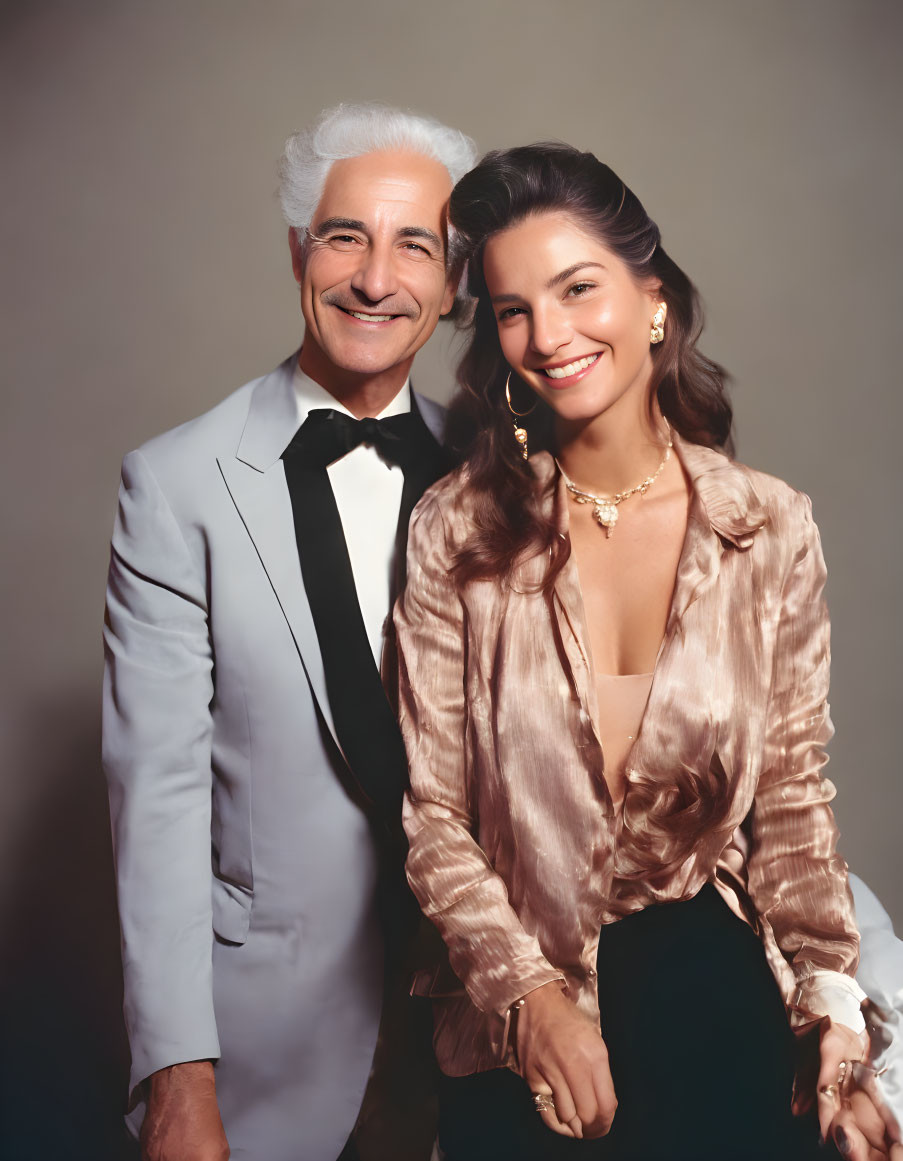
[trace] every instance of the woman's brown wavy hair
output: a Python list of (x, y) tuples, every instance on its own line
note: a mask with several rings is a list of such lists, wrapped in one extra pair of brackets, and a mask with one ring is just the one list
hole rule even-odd
[[(656, 279), (668, 308), (664, 340), (651, 348), (653, 367), (650, 398), (656, 397), (664, 417), (685, 440), (731, 451), (732, 410), (725, 393), (726, 372), (695, 348), (703, 325), (702, 307), (694, 285), (661, 247), (659, 230), (635, 195), (612, 170), (593, 155), (560, 143), (544, 143), (491, 152), (454, 187), (449, 207), (459, 262), (467, 262), (467, 289), (476, 301), (470, 340), (457, 370), (460, 390), (450, 410), (448, 431), (452, 445), (466, 457), (469, 483), (476, 495), (476, 531), (458, 554), (455, 571), (458, 581), (507, 576), (518, 559), (549, 551), (551, 562), (543, 585), (547, 590), (567, 559), (570, 547), (562, 541), (551, 518), (543, 517), (532, 471), (513, 437), (513, 420), (504, 397), (509, 368), (503, 356), (483, 271), (483, 253), (489, 238), (532, 215), (545, 212), (566, 213), (619, 257), (641, 285)], [(527, 420), (530, 450), (554, 450), (553, 412), (541, 401)], [(537, 397), (512, 375), (512, 399), (517, 411), (527, 411)]]

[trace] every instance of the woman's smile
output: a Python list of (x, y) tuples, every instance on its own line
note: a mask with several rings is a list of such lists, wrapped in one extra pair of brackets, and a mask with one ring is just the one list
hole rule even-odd
[(587, 356), (551, 365), (535, 368), (551, 381), (552, 386), (559, 389), (569, 386), (583, 378), (596, 364), (604, 353), (601, 351)]

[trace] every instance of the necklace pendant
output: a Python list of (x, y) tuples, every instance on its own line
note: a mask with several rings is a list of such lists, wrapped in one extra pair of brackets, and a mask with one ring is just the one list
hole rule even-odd
[(593, 513), (596, 520), (606, 531), (607, 538), (610, 538), (617, 522), (619, 514), (617, 506), (612, 502), (601, 499), (596, 499), (593, 504)]
[[(599, 496), (580, 488), (568, 478), (559, 461), (555, 460), (568, 492), (577, 504), (592, 504), (594, 519), (605, 530), (607, 539), (611, 537), (619, 516), (618, 504), (638, 493), (643, 497), (660, 476), (670, 458), (673, 443), (671, 428), (666, 422), (668, 441), (658, 467), (654, 473), (633, 487), (610, 496)], [(524, 455), (526, 459), (526, 433), (518, 429), (515, 424), (515, 435), (519, 442), (524, 435)]]

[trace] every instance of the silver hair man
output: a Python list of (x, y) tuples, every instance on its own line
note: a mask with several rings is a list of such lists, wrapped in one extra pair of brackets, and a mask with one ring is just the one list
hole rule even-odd
[(448, 263), (446, 208), (453, 182), (471, 165), (475, 151), (466, 136), (433, 120), (378, 105), (347, 105), (325, 112), (312, 129), (289, 138), (280, 168), (280, 187), (304, 326), (303, 344), (276, 369), (236, 390), (211, 411), (125, 456), (107, 594), (104, 764), (109, 783), (123, 944), (126, 1019), (132, 1052), (130, 1125), (140, 1132), (143, 1161), (222, 1161), (229, 1155), (263, 1161), (334, 1161), (338, 1157), (428, 1161), (433, 1135), (423, 1083), (431, 1071), (412, 1054), (398, 963), (415, 914), (404, 891), (400, 804), (407, 771), (400, 735), (380, 683), (378, 662), (391, 668), (390, 606), (401, 584), (409, 507), (451, 464), (441, 443), (442, 409), (410, 385), (413, 357), (455, 303), (454, 263)]
[(472, 168), (476, 159), (476, 148), (470, 137), (431, 118), (403, 111), (378, 103), (347, 103), (325, 110), (314, 125), (291, 136), (286, 140), (279, 166), (279, 194), (284, 218), (288, 225), (303, 233), (310, 225), (331, 167), (337, 161), (379, 151), (411, 151), (433, 159), (444, 165), (454, 184)]

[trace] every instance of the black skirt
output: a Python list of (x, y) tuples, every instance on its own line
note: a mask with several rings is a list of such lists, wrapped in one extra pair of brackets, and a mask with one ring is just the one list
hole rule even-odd
[(819, 1150), (815, 1117), (799, 1120), (790, 1113), (796, 1048), (780, 993), (757, 935), (730, 910), (715, 888), (707, 884), (692, 900), (653, 906), (602, 928), (597, 963), (602, 1034), (608, 1050), (618, 1107), (612, 1129), (605, 1138), (578, 1141), (548, 1131), (535, 1109), (525, 1082), (510, 1070), (500, 1069), (459, 1078), (441, 1077), (439, 1139), (446, 1161), (797, 1161), (838, 1156), (834, 1150)]

